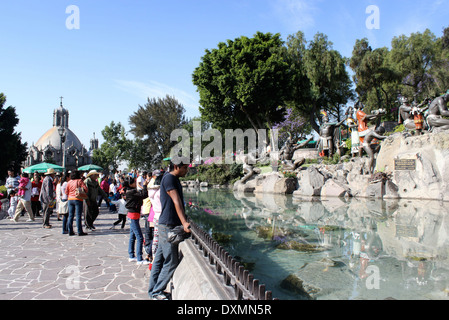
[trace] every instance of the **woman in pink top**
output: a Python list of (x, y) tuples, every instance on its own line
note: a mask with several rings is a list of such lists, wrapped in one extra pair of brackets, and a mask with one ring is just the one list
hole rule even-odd
[(82, 228), (81, 218), (83, 209), (83, 199), (77, 197), (76, 193), (76, 189), (81, 187), (87, 194), (87, 187), (82, 180), (79, 170), (71, 173), (71, 179), (68, 183), (66, 189), (66, 193), (68, 197), (69, 217), (68, 216), (67, 226), (66, 230), (68, 230), (70, 236), (74, 235), (73, 226), (73, 221), (76, 213), (76, 218), (78, 235), (81, 236), (87, 235)]

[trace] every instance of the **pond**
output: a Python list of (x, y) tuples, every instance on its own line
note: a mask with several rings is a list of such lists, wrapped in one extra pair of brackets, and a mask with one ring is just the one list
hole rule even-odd
[(189, 217), (211, 235), (273, 293), (273, 297), (283, 300), (315, 299), (319, 300), (392, 299), (449, 300), (449, 204), (444, 202), (416, 200), (398, 200), (342, 199), (338, 198), (322, 199), (298, 199), (291, 196), (264, 194), (242, 194), (215, 189), (184, 189), (184, 197)]

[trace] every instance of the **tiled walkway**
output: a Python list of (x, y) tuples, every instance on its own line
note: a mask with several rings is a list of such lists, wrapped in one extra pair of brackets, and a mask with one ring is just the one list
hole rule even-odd
[[(85, 237), (62, 235), (62, 222), (57, 220), (55, 214), (51, 218), (52, 229), (42, 229), (42, 217), (37, 217), (35, 222), (26, 222), (27, 216), (22, 217), (17, 224), (7, 219), (0, 220), (0, 300), (29, 300), (33, 299), (44, 300), (58, 300), (81, 299), (103, 300), (116, 299), (120, 300), (135, 299), (148, 299), (147, 293), (149, 272), (147, 264), (138, 266), (133, 262), (129, 262), (127, 253), (129, 234), (128, 224), (123, 232), (120, 228), (110, 231), (111, 224), (117, 219), (117, 214), (108, 212), (107, 208), (103, 207), (96, 222), (94, 231), (83, 230), (89, 234)], [(76, 232), (76, 221), (73, 228)]]

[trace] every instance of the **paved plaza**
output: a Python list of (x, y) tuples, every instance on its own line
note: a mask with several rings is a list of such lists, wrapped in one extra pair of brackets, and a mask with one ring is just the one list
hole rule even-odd
[[(55, 213), (51, 218), (52, 229), (42, 229), (42, 217), (36, 217), (36, 222), (27, 222), (27, 213), (16, 224), (8, 219), (0, 219), (0, 300), (76, 300), (80, 299), (99, 300), (116, 300), (143, 299), (148, 300), (147, 292), (149, 275), (148, 265), (138, 265), (134, 262), (128, 262), (128, 256), (127, 252), (129, 235), (129, 228), (127, 224), (124, 231), (119, 228), (113, 230), (109, 229), (117, 218), (117, 213), (110, 213), (106, 207), (101, 207), (95, 231), (83, 230), (89, 234), (84, 236), (62, 234), (62, 221), (57, 221)], [(76, 224), (74, 220), (74, 229), (76, 232)]]

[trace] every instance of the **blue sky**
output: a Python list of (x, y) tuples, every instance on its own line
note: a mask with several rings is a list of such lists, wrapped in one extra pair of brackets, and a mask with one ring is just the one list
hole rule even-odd
[[(187, 118), (199, 115), (198, 106), (199, 96), (192, 82), (192, 74), (207, 49), (215, 48), (219, 42), (243, 36), (253, 36), (257, 31), (280, 33), (283, 39), (301, 29), (310, 41), (317, 32), (325, 33), (343, 56), (350, 57), (355, 40), (367, 37), (373, 48), (389, 46), (393, 37), (414, 32), (422, 32), (428, 27), (438, 38), (449, 24), (449, 0), (418, 1), (414, 0), (248, 0), (188, 0), (164, 1), (142, 0), (97, 0), (81, 1), (47, 0), (43, 1), (27, 0), (8, 1), (1, 0), (0, 8), (0, 89), (7, 97), (7, 104), (16, 107), (20, 122), (16, 129), (28, 144), (34, 142), (52, 126), (52, 113), (59, 105), (59, 97), (64, 96), (64, 105), (70, 112), (70, 126), (87, 148), (94, 132), (102, 143), (101, 130), (112, 121), (121, 123), (129, 130), (128, 117), (150, 98), (172, 95), (185, 106)], [(365, 22), (371, 15), (365, 11), (369, 5), (375, 5), (379, 10), (380, 29), (368, 29)], [(70, 17), (65, 8), (75, 4), (79, 9), (79, 29), (68, 29), (65, 22)]]

